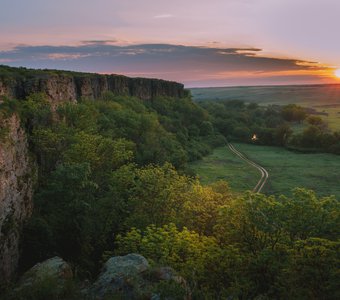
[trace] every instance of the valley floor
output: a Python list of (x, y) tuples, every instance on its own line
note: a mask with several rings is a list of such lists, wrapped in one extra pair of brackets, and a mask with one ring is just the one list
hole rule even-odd
[[(340, 173), (340, 156), (329, 154), (304, 154), (292, 152), (280, 147), (261, 146), (246, 144), (234, 144), (234, 147), (251, 160), (266, 168), (270, 175), (268, 181), (261, 192), (268, 194), (289, 194), (294, 187), (302, 187), (315, 190), (319, 196), (333, 195), (340, 198), (340, 187), (339, 183)], [(200, 161), (193, 162), (190, 166), (199, 176), (202, 183), (207, 184), (214, 182), (221, 179), (228, 181), (232, 189), (239, 191), (252, 190), (262, 175), (257, 170), (249, 165), (225, 147), (215, 148), (213, 153)]]

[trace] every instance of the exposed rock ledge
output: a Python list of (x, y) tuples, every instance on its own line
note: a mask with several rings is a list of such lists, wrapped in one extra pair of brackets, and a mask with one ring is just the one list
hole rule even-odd
[(20, 126), (20, 121), (18, 116), (14, 114), (13, 116), (4, 119), (0, 114), (0, 282), (8, 281), (15, 271), (18, 263), (19, 255), (19, 236), (21, 227), (26, 218), (30, 216), (32, 212), (32, 198), (33, 174), (34, 168), (32, 163), (29, 158), (27, 142), (25, 132)]
[(131, 78), (120, 75), (102, 75), (91, 73), (79, 73), (62, 71), (34, 70), (19, 68), (1, 67), (9, 70), (8, 75), (0, 75), (0, 96), (6, 96), (18, 99), (22, 99), (26, 97), (31, 93), (42, 92), (46, 93), (49, 99), (56, 105), (61, 101), (76, 101), (81, 98), (90, 98), (95, 99), (101, 96), (105, 92), (110, 91), (117, 95), (134, 96), (144, 100), (150, 100), (160, 96), (165, 96), (179, 98), (186, 96), (187, 92), (182, 84), (175, 82), (156, 79), (138, 78)]

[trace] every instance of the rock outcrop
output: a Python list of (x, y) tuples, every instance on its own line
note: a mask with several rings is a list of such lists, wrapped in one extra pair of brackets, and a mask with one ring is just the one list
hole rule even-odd
[(27, 288), (29, 288), (39, 282), (46, 279), (53, 280), (57, 282), (61, 286), (68, 280), (73, 279), (73, 273), (71, 268), (69, 264), (65, 262), (62, 258), (56, 256), (47, 260), (42, 262), (35, 265), (25, 273), (21, 278), (16, 289), (21, 290)]
[(20, 121), (18, 116), (14, 114), (9, 117), (5, 117), (0, 114), (0, 282), (8, 281), (16, 269), (19, 257), (19, 236), (21, 227), (26, 218), (31, 215), (33, 206), (32, 201), (34, 170), (34, 164), (29, 160), (27, 140), (24, 130), (20, 126)]
[(149, 269), (149, 265), (147, 260), (143, 256), (136, 254), (131, 254), (124, 256), (119, 256), (110, 258), (105, 264), (103, 269), (97, 280), (93, 285), (91, 289), (92, 294), (99, 299), (105, 296), (114, 294), (121, 293), (132, 299), (133, 297), (134, 290), (138, 289), (139, 290), (142, 284), (142, 277), (143, 273)]
[(191, 293), (186, 282), (182, 277), (178, 276), (172, 268), (168, 267), (162, 267), (152, 268), (144, 257), (138, 254), (127, 254), (129, 255), (112, 257), (106, 262), (102, 271), (97, 279), (92, 285), (87, 281), (81, 282), (77, 279), (73, 277), (73, 273), (69, 264), (59, 257), (54, 257), (37, 264), (22, 275), (20, 279), (8, 293), (4, 299), (36, 299), (38, 295), (40, 299), (85, 299), (83, 300), (122, 299), (137, 300), (141, 299), (158, 300), (162, 299), (173, 300), (178, 299), (191, 300)]
[[(182, 277), (176, 275), (175, 271), (171, 268), (167, 267), (159, 268), (151, 268), (146, 260), (143, 256), (136, 254), (129, 254), (125, 256), (118, 256), (110, 258), (105, 264), (103, 269), (97, 280), (87, 293), (95, 299), (103, 299), (110, 296), (121, 297), (118, 299), (190, 299), (190, 292), (185, 281)], [(168, 284), (168, 290), (172, 283), (173, 290), (167, 295), (161, 294), (166, 292), (164, 287), (159, 284)]]
[(62, 71), (48, 71), (11, 68), (5, 67), (10, 70), (9, 74), (0, 76), (0, 96), (6, 96), (18, 99), (22, 99), (33, 93), (44, 92), (55, 106), (59, 101), (76, 101), (82, 98), (96, 99), (104, 93), (109, 91), (117, 95), (130, 96), (134, 96), (144, 100), (150, 100), (159, 96), (163, 96), (181, 98), (187, 95), (183, 85), (179, 83), (157, 79), (135, 78), (131, 78), (120, 75), (102, 75), (90, 73), (78, 73)]
[(80, 293), (76, 293), (76, 289), (69, 290), (73, 285), (73, 273), (69, 264), (59, 257), (54, 257), (43, 262), (37, 264), (24, 273), (16, 285), (4, 295), (4, 299), (12, 300), (19, 299), (69, 299), (68, 295), (72, 295), (72, 299), (83, 299)]

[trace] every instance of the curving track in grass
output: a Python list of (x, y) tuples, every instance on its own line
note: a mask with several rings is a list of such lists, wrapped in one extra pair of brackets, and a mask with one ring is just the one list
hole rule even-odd
[(261, 173), (261, 177), (257, 184), (256, 185), (253, 190), (253, 192), (258, 193), (260, 193), (267, 181), (269, 177), (269, 174), (267, 170), (253, 161), (244, 156), (244, 154), (243, 154), (234, 147), (231, 143), (227, 143), (227, 146), (232, 152), (250, 165), (256, 168)]

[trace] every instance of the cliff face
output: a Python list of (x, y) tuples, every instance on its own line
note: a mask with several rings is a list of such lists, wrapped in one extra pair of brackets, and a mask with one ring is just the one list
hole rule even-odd
[(186, 92), (183, 85), (179, 83), (155, 79), (137, 78), (133, 78), (117, 75), (109, 75), (87, 74), (82, 75), (78, 73), (59, 73), (53, 74), (47, 71), (42, 71), (35, 75), (15, 77), (0, 77), (0, 96), (3, 95), (18, 99), (22, 99), (32, 93), (41, 92), (46, 93), (48, 97), (54, 105), (61, 101), (76, 101), (82, 97), (86, 98), (95, 99), (99, 97), (104, 93), (108, 91), (112, 92), (117, 95), (134, 96), (144, 100), (150, 100), (159, 96), (166, 96), (170, 97), (181, 98), (185, 96)]
[(20, 230), (25, 219), (31, 215), (32, 211), (33, 171), (33, 165), (29, 158), (28, 154), (27, 139), (24, 131), (20, 126), (20, 121), (17, 115), (12, 115), (11, 117), (3, 119), (0, 115), (0, 282), (9, 280), (15, 271), (18, 263), (19, 255), (19, 236)]
[[(42, 92), (46, 94), (53, 108), (62, 102), (75, 102), (82, 98), (96, 99), (104, 93), (109, 91), (117, 95), (134, 96), (144, 100), (150, 100), (160, 96), (181, 98), (187, 95), (183, 85), (178, 83), (155, 79), (133, 78), (117, 75), (103, 75), (56, 71), (31, 70), (23, 68), (15, 68), (0, 66), (0, 105), (2, 96), (18, 99), (23, 99), (33, 93)], [(29, 217), (32, 212), (33, 168), (28, 155), (27, 139), (24, 131), (20, 126), (20, 119), (15, 115), (5, 118), (0, 114), (0, 282), (9, 280), (15, 271), (17, 266), (19, 255), (18, 247), (20, 230), (25, 219)]]

